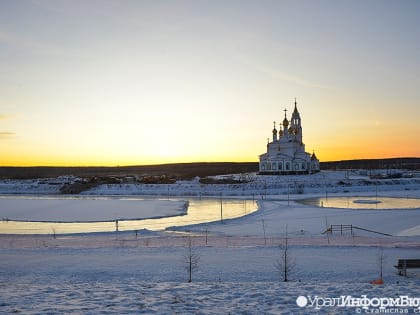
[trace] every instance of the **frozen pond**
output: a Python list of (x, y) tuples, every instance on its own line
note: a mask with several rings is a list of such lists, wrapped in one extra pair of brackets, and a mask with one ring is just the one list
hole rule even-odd
[(305, 199), (298, 202), (308, 205), (320, 207), (336, 208), (357, 209), (376, 209), (380, 210), (403, 209), (420, 209), (420, 199), (410, 198), (403, 198), (381, 197), (341, 197), (315, 198)]
[(55, 196), (35, 197), (4, 197), (0, 196), (0, 218), (6, 218), (10, 220), (17, 221), (48, 222), (90, 222), (109, 221), (133, 219), (147, 219), (186, 214), (187, 202), (180, 200), (175, 200), (145, 199), (125, 197), (118, 198), (104, 197), (59, 197)]
[[(0, 198), (0, 207), (4, 207), (6, 203), (10, 206), (14, 201), (17, 205), (26, 200), (26, 213), (43, 211), (46, 218), (45, 209), (52, 211), (57, 208), (64, 207), (69, 211), (82, 212), (76, 207), (83, 207), (85, 212), (99, 213), (96, 221), (92, 220), (92, 214), (86, 215), (81, 215), (77, 222), (40, 222), (41, 220), (33, 220), (29, 214), (26, 220), (21, 217), (16, 221), (10, 220), (11, 216), (4, 217), (0, 224), (0, 234), (59, 234), (105, 232), (135, 230), (145, 229), (154, 231), (163, 230), (172, 226), (180, 226), (217, 221), (223, 219), (230, 219), (244, 216), (257, 210), (257, 203), (251, 200), (209, 199), (188, 199), (184, 201), (177, 199), (166, 200), (156, 199), (147, 199), (130, 197), (130, 201), (138, 206), (138, 214), (133, 214), (131, 218), (155, 217), (164, 215), (169, 217), (138, 219), (121, 219), (121, 215), (117, 213), (111, 218), (108, 215), (106, 223), (102, 218), (101, 210), (107, 202), (113, 205), (114, 209), (120, 207), (124, 208), (124, 198), (100, 197), (103, 202), (98, 209), (98, 205), (92, 202), (96, 197), (82, 198), (42, 197), (38, 196), (32, 197), (12, 197)], [(154, 206), (158, 215), (142, 215), (142, 210)], [(188, 208), (186, 214), (179, 215), (181, 202), (183, 205), (187, 200)], [(171, 201), (175, 209), (171, 213), (166, 209)], [(46, 221), (69, 221), (55, 218)], [(165, 211), (159, 211), (158, 207), (165, 207)], [(90, 220), (83, 220), (87, 216)]]

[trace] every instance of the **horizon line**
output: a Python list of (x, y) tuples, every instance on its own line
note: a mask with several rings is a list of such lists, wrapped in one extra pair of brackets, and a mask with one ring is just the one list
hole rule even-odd
[[(232, 163), (236, 164), (245, 163), (254, 163), (258, 164), (258, 161), (195, 161), (193, 162), (174, 162), (151, 164), (138, 164), (116, 165), (25, 165), (0, 165), (0, 168), (39, 168), (43, 167), (54, 168), (96, 168), (94, 167), (103, 168), (133, 167), (152, 166), (174, 165), (189, 164), (201, 164)], [(349, 161), (379, 160), (385, 160), (408, 159), (420, 159), (420, 157), (412, 156), (404, 156), (400, 157), (396, 157), (374, 158), (366, 158), (346, 159), (338, 160), (320, 161), (320, 163), (331, 163)]]

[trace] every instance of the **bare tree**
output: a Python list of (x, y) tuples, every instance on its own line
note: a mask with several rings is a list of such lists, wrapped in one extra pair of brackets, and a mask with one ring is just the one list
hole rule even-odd
[(383, 248), (380, 248), (379, 252), (378, 253), (378, 263), (380, 271), (379, 278), (380, 279), (382, 280), (383, 274), (383, 266), (385, 258), (384, 254), (383, 253)]
[(378, 265), (379, 269), (379, 280), (383, 282), (383, 265), (386, 257), (385, 256), (383, 252), (383, 248), (381, 246), (378, 251), (377, 258)]
[(188, 273), (188, 282), (191, 283), (192, 281), (192, 276), (193, 272), (197, 271), (199, 266), (200, 257), (199, 255), (193, 247), (192, 245), (192, 241), (191, 237), (188, 237), (187, 252), (183, 257), (183, 262)]
[(383, 278), (383, 266), (385, 259), (384, 253), (383, 252), (383, 248), (381, 247), (378, 252), (377, 257), (377, 261), (379, 269), (379, 278), (370, 282), (373, 284), (380, 285), (384, 283)]
[(283, 280), (283, 282), (288, 282), (290, 274), (291, 274), (295, 267), (295, 262), (293, 258), (290, 254), (288, 242), (288, 239), (287, 226), (285, 236), (283, 242), (280, 246), (280, 258), (274, 263), (275, 267), (280, 274)]
[(325, 233), (327, 237), (328, 244), (330, 244), (330, 240), (329, 235), (330, 231), (329, 233), (328, 220), (327, 215), (325, 218), (325, 226), (326, 230), (325, 230), (326, 232)]
[(205, 246), (209, 245), (208, 244), (208, 226), (206, 223), (205, 234)]
[(261, 219), (263, 232), (264, 238), (264, 245), (267, 245), (266, 231), (265, 224), (264, 216), (262, 213)]

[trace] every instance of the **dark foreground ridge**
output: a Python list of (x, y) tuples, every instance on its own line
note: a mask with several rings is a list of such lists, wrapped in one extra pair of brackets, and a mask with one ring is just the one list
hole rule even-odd
[[(202, 177), (217, 175), (241, 173), (258, 172), (258, 162), (197, 162), (193, 163), (183, 163), (154, 165), (132, 166), (100, 167), (47, 167), (43, 166), (35, 167), (0, 167), (0, 178), (21, 179), (41, 178), (56, 177), (64, 175), (73, 175), (82, 177), (99, 176), (124, 176), (128, 175), (141, 176), (157, 176), (164, 175), (180, 179), (190, 179), (197, 176)], [(391, 158), (387, 159), (367, 159), (321, 162), (321, 170), (352, 169), (386, 169), (390, 168), (399, 169), (420, 170), (420, 158)]]
[(321, 162), (321, 169), (337, 170), (342, 169), (397, 169), (416, 170), (420, 170), (420, 158), (412, 157), (407, 157), (405, 158), (395, 158), (373, 159), (363, 159), (347, 160), (337, 161)]
[(190, 179), (197, 176), (202, 177), (227, 174), (254, 172), (258, 171), (258, 162), (240, 162), (236, 163), (232, 162), (197, 162), (195, 163), (186, 163), (166, 164), (154, 165), (132, 166), (100, 167), (46, 167), (42, 166), (36, 167), (0, 167), (0, 178), (28, 179), (33, 178), (41, 178), (56, 177), (64, 175), (73, 175), (82, 177), (101, 176), (117, 176), (119, 177), (128, 175), (141, 176), (156, 176), (165, 175), (170, 177), (174, 177), (178, 179)]

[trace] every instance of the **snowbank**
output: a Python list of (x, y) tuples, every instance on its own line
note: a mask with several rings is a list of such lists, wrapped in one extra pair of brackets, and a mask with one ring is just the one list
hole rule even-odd
[(81, 180), (77, 177), (73, 176), (59, 176), (61, 177), (53, 178), (36, 179), (20, 180), (4, 179), (0, 180), (0, 194), (59, 194), (62, 186), (66, 184), (71, 184), (75, 182)]

